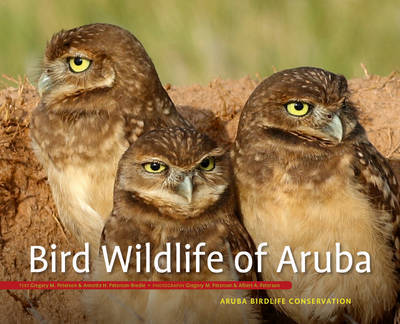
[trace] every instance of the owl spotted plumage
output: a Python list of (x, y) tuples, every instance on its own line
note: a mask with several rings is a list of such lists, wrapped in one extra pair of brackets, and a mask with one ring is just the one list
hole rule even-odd
[[(266, 240), (269, 244), (269, 256), (263, 260), (263, 275), (265, 280), (291, 280), (294, 288), (287, 291), (269, 292), (270, 296), (291, 297), (324, 297), (351, 298), (352, 305), (280, 305), (280, 309), (300, 323), (311, 323), (342, 322), (346, 318), (352, 318), (360, 323), (391, 322), (395, 311), (399, 288), (399, 187), (387, 160), (369, 142), (363, 128), (358, 121), (355, 108), (350, 100), (345, 77), (316, 68), (303, 67), (279, 72), (264, 80), (251, 95), (243, 110), (233, 151), (234, 172), (244, 224), (257, 245)], [(343, 250), (351, 252), (357, 263), (357, 251), (367, 251), (371, 259), (371, 273), (358, 274), (354, 269), (346, 274), (332, 273), (321, 274), (311, 271), (293, 274), (291, 267), (277, 273), (276, 268), (285, 245), (290, 245), (298, 265), (301, 251), (319, 252), (324, 256), (326, 251), (335, 252), (335, 242), (340, 242)], [(307, 259), (307, 269), (314, 269), (312, 259)]]
[[(129, 246), (143, 245), (150, 242), (152, 259), (159, 251), (165, 251), (166, 243), (181, 244), (180, 271), (176, 268), (176, 249), (171, 252), (172, 266), (171, 273), (158, 273), (152, 268), (150, 272), (145, 272), (145, 256), (142, 252), (140, 264), (142, 271), (138, 273), (136, 255), (132, 254), (129, 272), (124, 273), (117, 267), (110, 273), (106, 273), (102, 256), (100, 256), (92, 276), (93, 280), (138, 280), (165, 281), (256, 280), (255, 272), (239, 273), (233, 268), (233, 258), (240, 251), (253, 252), (252, 241), (239, 221), (231, 183), (231, 167), (227, 154), (212, 141), (205, 136), (191, 129), (172, 128), (149, 132), (138, 139), (126, 152), (121, 159), (115, 187), (114, 204), (112, 215), (107, 222), (103, 232), (102, 245), (106, 245), (109, 256), (115, 246), (119, 246), (124, 256)], [(96, 322), (135, 322), (135, 317), (139, 323), (232, 323), (257, 322), (260, 315), (256, 305), (220, 305), (221, 298), (247, 297), (251, 292), (243, 290), (225, 291), (221, 290), (199, 291), (177, 290), (179, 291), (156, 291), (130, 291), (114, 293), (110, 291), (88, 292), (85, 298), (90, 310), (89, 317)], [(189, 243), (193, 250), (201, 241), (206, 243), (203, 249), (205, 256), (201, 258), (200, 271), (196, 273), (195, 262), (190, 262), (190, 272), (186, 271), (184, 248)], [(223, 256), (223, 262), (213, 267), (224, 270), (220, 273), (208, 271), (207, 256), (214, 251), (220, 251)], [(241, 268), (247, 267), (244, 259)]]
[(97, 250), (101, 231), (105, 220), (112, 210), (113, 187), (118, 161), (131, 142), (132, 143), (144, 132), (157, 128), (177, 125), (190, 127), (178, 113), (160, 82), (153, 64), (140, 42), (129, 32), (119, 27), (106, 24), (92, 24), (57, 33), (53, 36), (47, 46), (43, 64), (43, 71), (38, 84), (41, 100), (32, 115), (31, 132), (34, 151), (46, 170), (61, 221), (81, 242), (89, 242), (93, 250)]

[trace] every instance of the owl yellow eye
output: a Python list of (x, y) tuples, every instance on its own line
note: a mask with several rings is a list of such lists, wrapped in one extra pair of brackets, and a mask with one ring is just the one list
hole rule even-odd
[(84, 71), (88, 69), (91, 63), (91, 61), (87, 59), (80, 57), (76, 56), (78, 57), (73, 57), (68, 59), (68, 63), (71, 71), (75, 73), (79, 73)]
[(215, 158), (213, 157), (209, 157), (205, 158), (200, 162), (199, 167), (201, 170), (210, 171), (214, 169), (215, 167)]
[(297, 101), (295, 102), (291, 102), (285, 105), (287, 112), (291, 115), (301, 117), (301, 116), (305, 116), (310, 110), (310, 105), (304, 102)]
[(165, 170), (166, 170), (167, 166), (166, 165), (159, 162), (151, 162), (143, 164), (144, 170), (150, 173), (160, 173)]

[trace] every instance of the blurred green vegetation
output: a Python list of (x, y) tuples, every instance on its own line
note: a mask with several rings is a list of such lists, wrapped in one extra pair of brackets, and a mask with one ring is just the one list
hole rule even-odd
[(399, 68), (400, 40), (400, 0), (369, 1), (365, 0), (253, 0), (246, 1), (234, 0), (155, 0), (145, 1), (123, 0), (99, 0), (95, 1), (81, 0), (58, 1), (46, 0), (0, 0), (0, 73), (14, 76), (26, 74), (32, 78), (41, 59), (47, 41), (56, 31), (94, 22), (106, 22), (119, 25), (129, 30), (139, 38), (154, 61), (163, 83), (181, 84), (205, 83), (217, 77), (228, 78), (237, 78), (247, 75), (254, 77), (257, 73), (263, 78), (275, 70), (304, 65), (318, 66), (345, 75), (350, 78), (364, 75), (359, 63), (364, 63), (371, 74), (385, 75)]

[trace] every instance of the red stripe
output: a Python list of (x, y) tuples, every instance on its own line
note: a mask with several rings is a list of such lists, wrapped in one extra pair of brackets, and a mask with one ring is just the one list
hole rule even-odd
[(235, 290), (256, 290), (271, 289), (275, 290), (292, 288), (291, 282), (285, 281), (0, 281), (0, 289), (12, 289), (35, 290), (81, 290), (102, 289), (100, 290), (117, 289), (132, 290), (137, 289), (141, 290), (152, 289), (190, 289), (207, 289), (216, 290), (220, 289)]

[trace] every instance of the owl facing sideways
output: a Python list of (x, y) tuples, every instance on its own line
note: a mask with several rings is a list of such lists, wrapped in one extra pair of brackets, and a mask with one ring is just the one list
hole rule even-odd
[[(150, 272), (145, 272), (144, 252), (140, 257), (141, 273), (137, 272), (136, 263), (136, 254), (132, 252), (129, 271), (125, 273), (116, 265), (111, 273), (106, 272), (103, 258), (100, 254), (91, 278), (95, 280), (138, 281), (170, 281), (251, 280), (255, 279), (253, 271), (241, 274), (237, 273), (230, 261), (240, 251), (252, 252), (252, 241), (237, 217), (230, 175), (231, 171), (230, 162), (226, 153), (207, 137), (191, 129), (174, 128), (152, 131), (141, 136), (124, 154), (119, 165), (114, 195), (114, 205), (112, 215), (105, 224), (101, 243), (107, 247), (107, 254), (111, 255), (114, 247), (118, 245), (125, 256), (128, 246), (151, 244), (151, 256), (161, 251), (165, 251), (166, 243), (181, 243), (182, 249), (180, 259), (181, 271), (177, 273), (176, 262), (176, 253), (172, 252), (172, 271), (168, 273), (158, 273), (152, 268)], [(128, 322), (149, 323), (231, 323), (258, 322), (259, 312), (253, 305), (220, 305), (221, 298), (249, 296), (249, 291), (241, 290), (205, 290), (201, 291), (181, 290), (153, 290), (149, 291), (132, 290), (128, 291), (87, 291), (85, 301), (89, 308), (89, 319), (98, 322), (124, 323)], [(201, 261), (200, 272), (196, 272), (195, 263), (191, 262), (190, 272), (185, 271), (183, 248), (187, 243), (194, 247), (201, 242), (207, 243), (203, 250), (206, 254)], [(222, 252), (224, 262), (215, 267), (223, 269), (223, 273), (213, 273), (208, 270), (206, 258), (212, 250)]]
[[(257, 87), (248, 100), (243, 110), (233, 151), (234, 174), (244, 223), (256, 245), (265, 241), (269, 243), (269, 256), (263, 259), (263, 280), (292, 280), (293, 289), (285, 291), (269, 291), (269, 296), (290, 297), (324, 297), (351, 298), (351, 305), (330, 304), (322, 305), (281, 305), (279, 309), (300, 323), (323, 323), (339, 321), (344, 318), (350, 318), (360, 323), (391, 322), (395, 311), (399, 288), (399, 190), (397, 181), (388, 163), (368, 140), (364, 130), (358, 121), (355, 108), (350, 100), (346, 78), (317, 68), (303, 67), (278, 72), (266, 79)], [(319, 252), (322, 257), (328, 251), (335, 254), (335, 242), (341, 243), (342, 249), (350, 252), (357, 259), (357, 251), (367, 251), (371, 259), (371, 273), (360, 273), (353, 271), (344, 274), (335, 272), (322, 274), (312, 271), (294, 274), (291, 266), (278, 273), (276, 269), (285, 246), (289, 244), (298, 265), (301, 251)], [(313, 258), (307, 258), (307, 269), (314, 269)]]
[(105, 221), (112, 209), (113, 188), (118, 161), (128, 146), (136, 140), (143, 132), (153, 129), (177, 125), (191, 127), (177, 112), (174, 106), (160, 82), (154, 66), (142, 45), (131, 33), (119, 27), (106, 24), (92, 24), (56, 33), (48, 43), (43, 63), (43, 69), (38, 85), (41, 101), (32, 114), (31, 131), (33, 149), (47, 172), (49, 182), (61, 221), (82, 242), (90, 242), (92, 250), (97, 251), (101, 232)]

